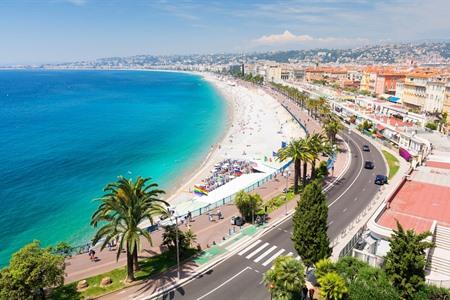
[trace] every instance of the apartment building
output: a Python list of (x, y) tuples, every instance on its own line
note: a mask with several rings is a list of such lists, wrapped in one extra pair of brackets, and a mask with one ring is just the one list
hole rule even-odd
[(364, 69), (361, 77), (360, 90), (367, 91), (379, 95), (387, 94), (391, 95), (395, 95), (397, 83), (404, 81), (405, 77), (404, 73), (400, 71), (394, 69), (390, 67), (381, 67), (374, 66)]
[(405, 76), (406, 75), (394, 72), (392, 73), (383, 73), (377, 74), (375, 84), (375, 94), (379, 95), (386, 94), (391, 95), (395, 95), (396, 87), (397, 83), (401, 83), (405, 80)]
[(281, 76), (282, 70), (280, 66), (276, 64), (269, 64), (271, 65), (266, 65), (265, 72), (265, 80), (271, 82), (280, 82), (281, 80)]
[(323, 69), (315, 68), (307, 68), (305, 71), (305, 79), (307, 82), (311, 82), (324, 80), (324, 71)]
[(415, 72), (417, 73), (408, 74), (403, 83), (397, 83), (396, 96), (400, 98), (403, 104), (406, 108), (424, 112), (434, 113), (435, 112), (442, 112), (444, 108), (444, 104), (446, 100), (446, 95), (447, 87), (449, 83), (448, 76), (440, 75), (435, 72)]

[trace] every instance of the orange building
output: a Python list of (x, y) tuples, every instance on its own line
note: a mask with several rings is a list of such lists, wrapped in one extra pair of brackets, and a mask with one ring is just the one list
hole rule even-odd
[(397, 83), (401, 83), (405, 81), (405, 75), (400, 73), (396, 73), (395, 72), (391, 73), (383, 73), (377, 74), (377, 76), (375, 84), (375, 92), (377, 95), (386, 94), (395, 95), (396, 87)]

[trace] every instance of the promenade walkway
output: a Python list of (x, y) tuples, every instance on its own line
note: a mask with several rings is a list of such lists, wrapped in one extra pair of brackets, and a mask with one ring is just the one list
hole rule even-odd
[[(116, 262), (116, 252), (106, 249), (95, 254), (99, 259), (95, 262), (91, 262), (87, 254), (76, 255), (66, 261), (66, 277), (65, 282), (68, 283), (76, 281), (112, 270), (126, 264), (126, 257), (125, 253)], [(209, 221), (208, 215), (202, 215), (194, 219), (190, 224), (190, 228), (194, 231), (197, 236), (197, 242), (204, 250), (214, 243), (219, 243), (229, 232), (232, 227), (230, 219), (233, 215), (240, 215), (234, 204), (223, 205), (220, 209), (225, 219)], [(321, 125), (293, 102), (282, 95), (271, 90), (265, 90), (270, 93), (294, 115), (307, 129), (309, 133), (322, 132)], [(252, 192), (260, 194), (263, 200), (267, 201), (282, 193), (286, 185), (286, 178), (278, 174), (277, 177), (256, 189)], [(142, 247), (141, 258), (150, 257), (161, 252), (160, 246), (162, 239), (162, 231), (157, 231), (152, 234), (153, 246), (149, 245), (147, 241), (144, 241)], [(296, 201), (290, 201), (287, 205), (280, 208), (269, 214), (269, 220), (275, 220), (280, 218), (286, 214), (286, 211), (290, 211), (296, 207)], [(335, 164), (334, 175), (340, 174), (344, 169), (347, 163), (348, 158), (346, 152), (338, 153)], [(193, 269), (195, 264), (191, 262), (183, 266), (183, 272), (187, 276)], [(170, 276), (175, 275), (170, 273), (164, 275), (165, 279), (175, 280)], [(333, 175), (326, 179), (326, 183), (332, 182), (335, 178)], [(288, 183), (290, 187), (293, 183), (293, 176), (289, 176)], [(181, 225), (180, 230), (188, 230), (187, 225)], [(289, 172), (293, 175), (293, 169)], [(241, 229), (245, 230), (246, 226)]]

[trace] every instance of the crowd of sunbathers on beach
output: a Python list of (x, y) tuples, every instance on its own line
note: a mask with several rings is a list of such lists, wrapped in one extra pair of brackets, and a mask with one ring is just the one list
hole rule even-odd
[(244, 174), (252, 173), (253, 168), (255, 164), (249, 161), (243, 160), (238, 160), (226, 159), (214, 165), (214, 167), (211, 171), (211, 176), (206, 179), (202, 181), (203, 188), (209, 192), (223, 185), (237, 177), (238, 177)]

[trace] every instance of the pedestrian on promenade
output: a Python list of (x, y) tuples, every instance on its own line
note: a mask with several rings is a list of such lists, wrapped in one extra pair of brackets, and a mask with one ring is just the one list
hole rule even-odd
[(95, 261), (95, 251), (92, 247), (90, 248), (88, 253), (89, 253), (90, 260), (93, 262)]
[(212, 220), (212, 217), (210, 212), (207, 213), (208, 217), (208, 219), (211, 223)]
[(302, 289), (302, 299), (305, 300), (307, 299), (308, 295), (308, 289), (306, 285), (304, 285)]
[(314, 294), (315, 292), (314, 288), (310, 288), (309, 291), (309, 296), (311, 300), (315, 299), (314, 298)]

